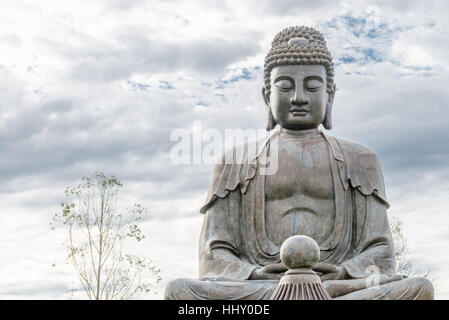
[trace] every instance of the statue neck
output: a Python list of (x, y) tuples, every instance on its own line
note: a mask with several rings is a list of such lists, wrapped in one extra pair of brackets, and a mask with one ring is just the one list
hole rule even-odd
[(281, 127), (279, 132), (279, 136), (282, 137), (297, 139), (305, 139), (317, 137), (320, 137), (322, 134), (321, 130), (316, 129), (318, 128), (303, 130), (294, 130), (286, 129)]

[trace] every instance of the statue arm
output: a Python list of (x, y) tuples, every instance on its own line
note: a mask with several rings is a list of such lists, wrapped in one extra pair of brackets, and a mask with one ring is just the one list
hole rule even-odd
[(352, 205), (353, 211), (353, 232), (351, 248), (352, 253), (352, 257), (341, 264), (345, 269), (347, 273), (347, 278), (362, 278), (368, 276), (377, 267), (382, 274), (389, 274), (394, 273), (393, 244), (386, 211), (389, 206), (386, 196), (384, 181), (381, 165), (377, 156), (374, 152), (363, 146), (340, 139), (337, 141), (343, 152), (347, 170), (344, 174), (347, 178), (350, 184), (347, 192), (351, 192)]
[(342, 264), (350, 278), (364, 278), (377, 270), (382, 274), (394, 274), (394, 257), (391, 232), (389, 226), (386, 210), (386, 206), (374, 196), (366, 196), (354, 189), (353, 194), (353, 201), (355, 201), (357, 210), (356, 239), (356, 255), (352, 258), (342, 263)]
[(231, 192), (225, 199), (220, 198), (209, 208), (205, 214), (200, 239), (200, 250), (199, 254), (200, 264), (200, 277), (221, 278), (240, 280), (247, 280), (258, 266), (252, 264), (246, 261), (240, 256), (239, 233), (237, 229), (239, 209), (238, 202), (240, 198), (239, 192)]

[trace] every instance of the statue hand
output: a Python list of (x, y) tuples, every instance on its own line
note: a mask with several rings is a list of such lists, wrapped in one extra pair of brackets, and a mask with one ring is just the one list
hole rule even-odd
[(252, 280), (278, 280), (284, 275), (281, 273), (274, 273), (268, 272), (264, 270), (265, 266), (264, 268), (258, 268), (253, 271), (249, 279)]
[(322, 273), (321, 278), (322, 281), (331, 280), (339, 280), (346, 279), (348, 275), (344, 267), (342, 266), (338, 266), (326, 263), (320, 263), (312, 269), (314, 270), (314, 271)]
[(289, 270), (288, 269), (282, 262), (278, 262), (280, 263), (271, 264), (267, 265), (262, 268), (263, 271), (267, 273), (283, 273)]

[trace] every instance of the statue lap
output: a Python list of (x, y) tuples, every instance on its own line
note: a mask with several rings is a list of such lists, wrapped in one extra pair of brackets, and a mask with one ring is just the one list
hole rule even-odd
[[(277, 287), (278, 281), (274, 280), (221, 281), (217, 281), (181, 278), (171, 281), (167, 286), (165, 292), (165, 299), (170, 300), (265, 300), (269, 299)], [(432, 300), (434, 297), (434, 291), (431, 282), (425, 278), (421, 277), (408, 278), (356, 291), (340, 296), (332, 298), (338, 300)]]

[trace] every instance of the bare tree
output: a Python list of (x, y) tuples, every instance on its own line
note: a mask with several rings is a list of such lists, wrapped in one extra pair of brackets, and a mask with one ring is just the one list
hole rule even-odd
[(420, 276), (425, 277), (432, 281), (435, 280), (436, 275), (430, 266), (420, 267), (415, 265), (412, 260), (409, 252), (407, 239), (405, 234), (403, 231), (402, 221), (397, 218), (393, 218), (390, 225), (393, 239), (394, 249), (394, 258), (396, 269), (396, 273), (408, 276)]
[(61, 203), (61, 211), (53, 216), (52, 227), (63, 226), (66, 232), (66, 238), (64, 244), (68, 251), (67, 262), (72, 264), (83, 288), (89, 299), (128, 299), (136, 297), (142, 294), (148, 294), (155, 291), (154, 285), (161, 280), (159, 275), (160, 270), (155, 266), (148, 259), (125, 253), (124, 248), (129, 240), (135, 240), (139, 242), (145, 238), (138, 224), (147, 210), (139, 204), (135, 204), (131, 209), (120, 210), (118, 204), (119, 189), (124, 185), (114, 176), (107, 177), (102, 173), (96, 172), (91, 176), (82, 178), (82, 183), (74, 187), (68, 187), (65, 191), (66, 200)]

